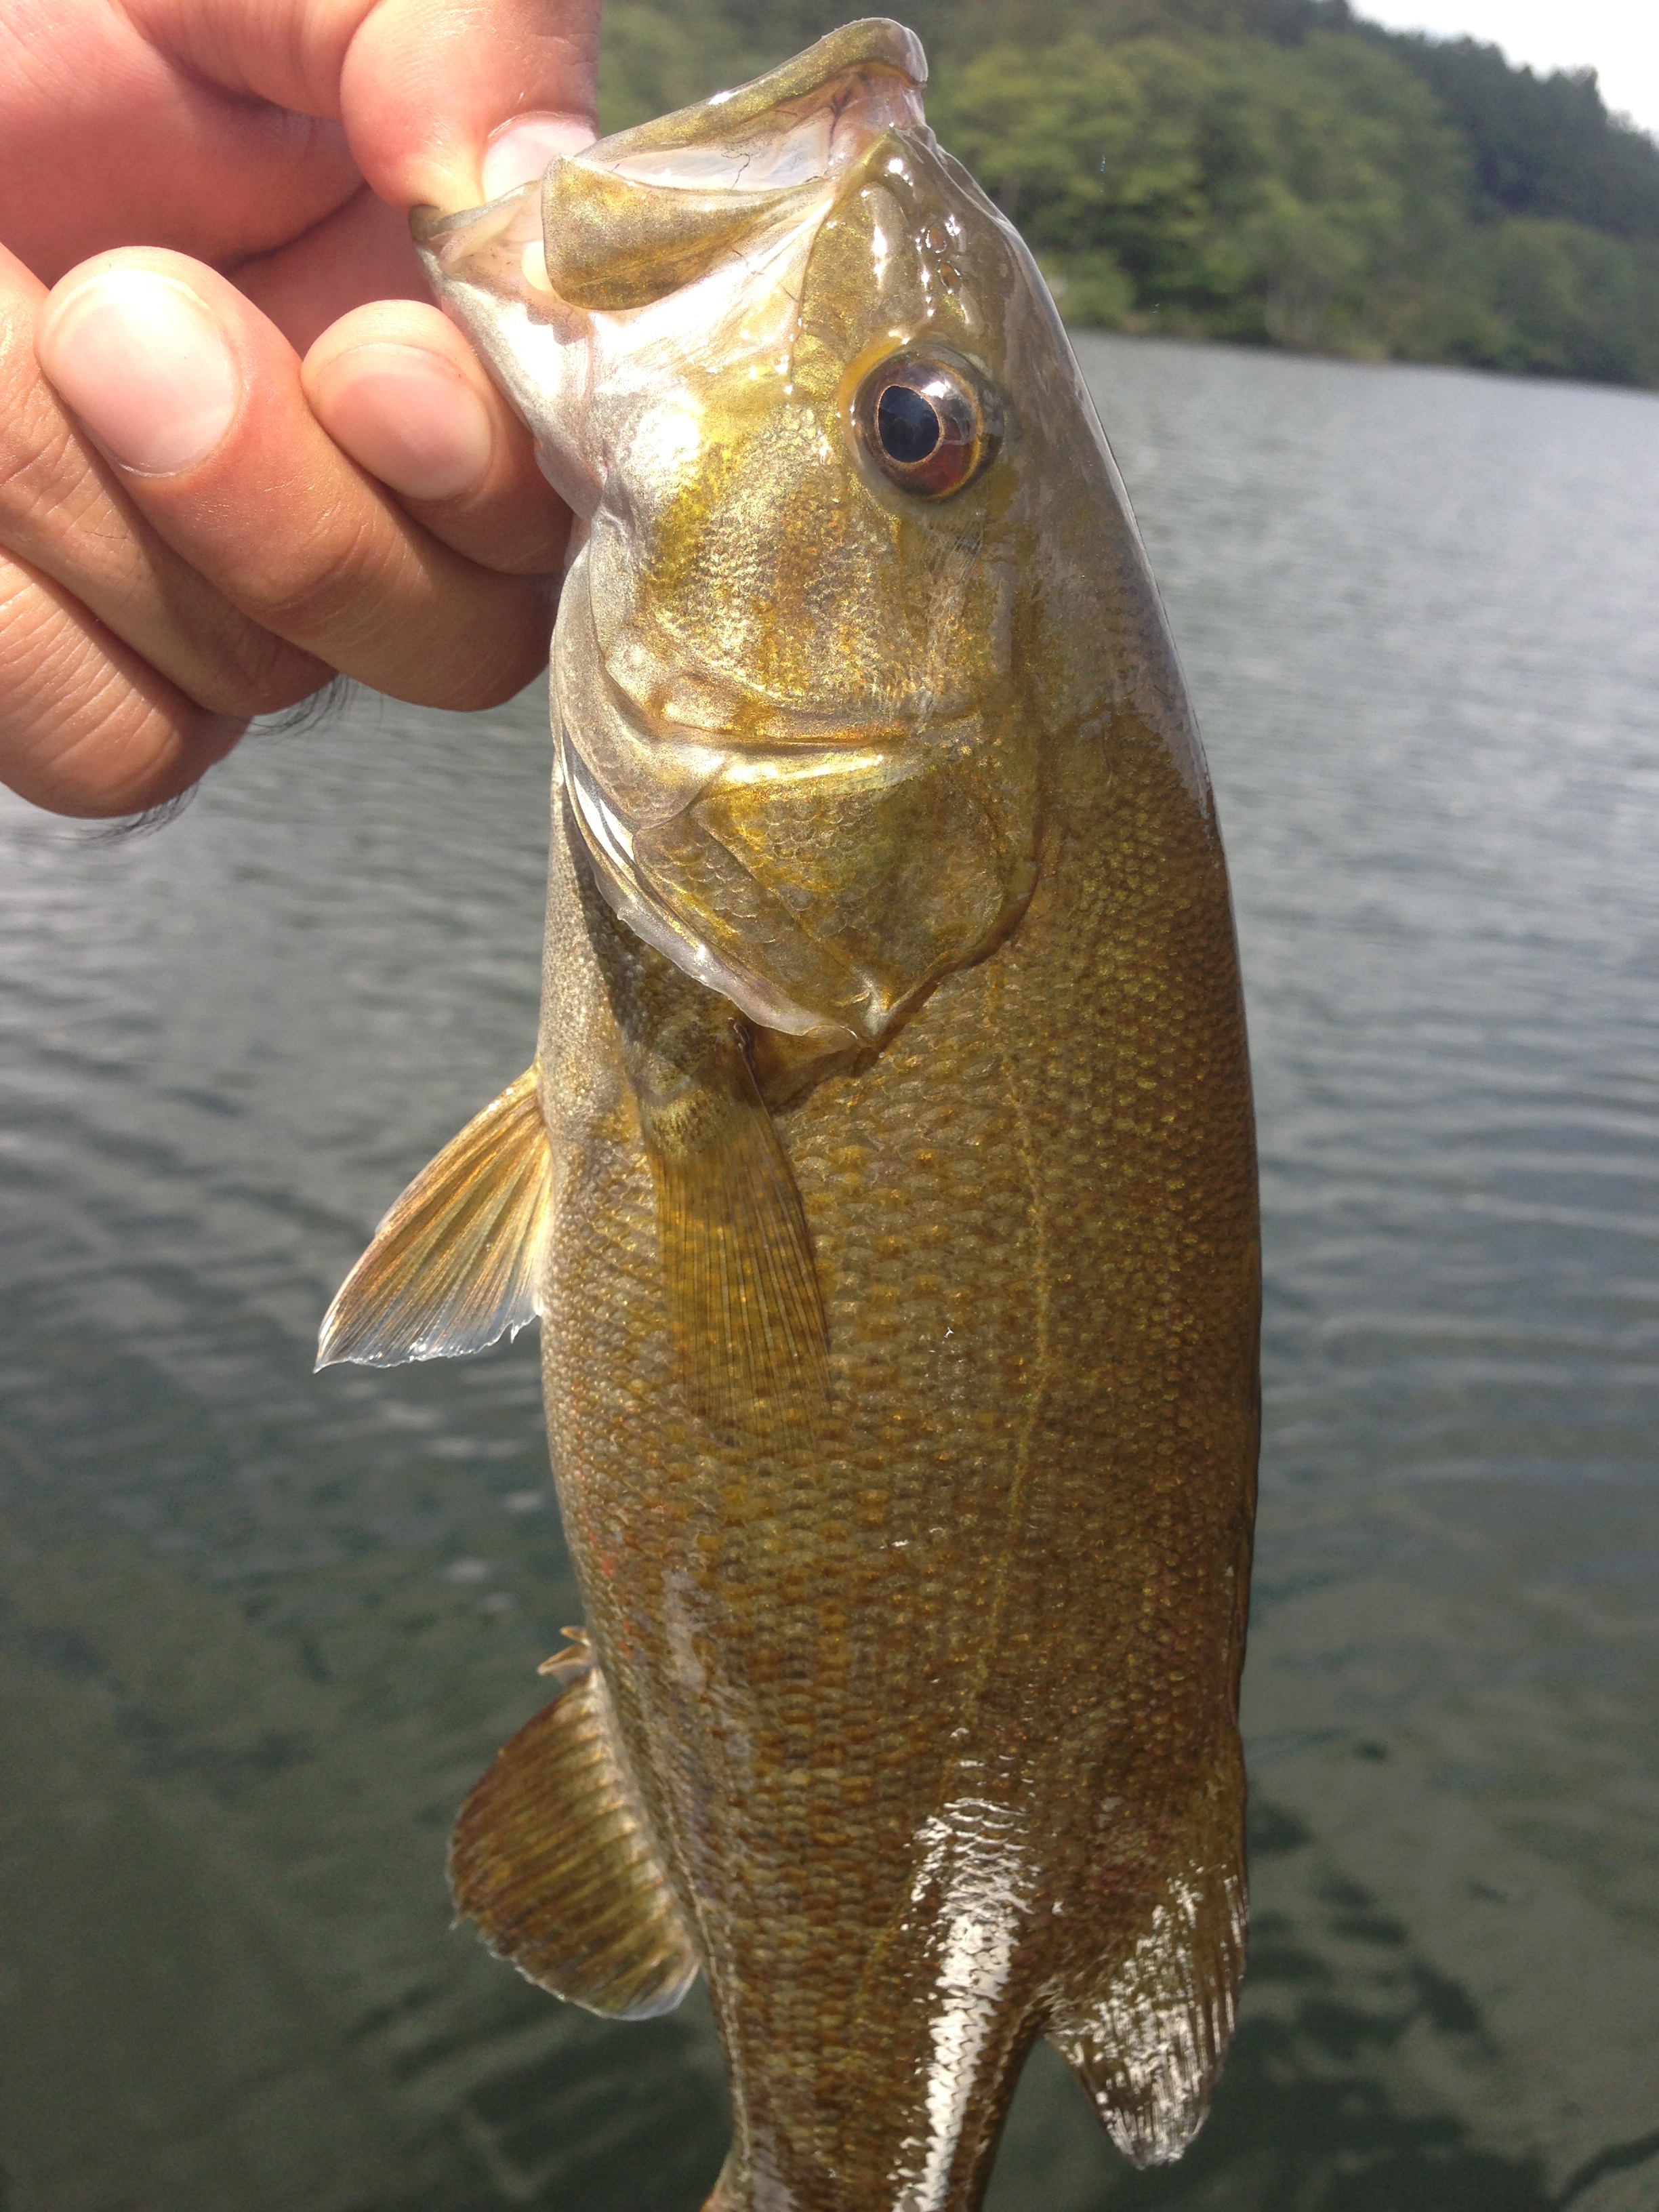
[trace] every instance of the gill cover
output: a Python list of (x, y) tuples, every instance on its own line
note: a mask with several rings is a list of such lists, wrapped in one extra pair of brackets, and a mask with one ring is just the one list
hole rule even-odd
[(1022, 568), (1018, 414), (1002, 391), (1006, 310), (1037, 282), (1012, 233), (924, 127), (921, 48), (902, 26), (877, 18), (848, 26), (753, 85), (601, 142), (485, 210), (417, 218), (415, 232), (440, 297), (475, 339), (536, 434), (544, 469), (586, 525), (566, 580), (553, 655), (554, 723), (562, 775), (597, 884), (632, 932), (766, 1029), (874, 1043), (945, 974), (987, 953), (1016, 923), (1034, 884), (1038, 795), (1033, 736), (1014, 708), (1015, 603)]

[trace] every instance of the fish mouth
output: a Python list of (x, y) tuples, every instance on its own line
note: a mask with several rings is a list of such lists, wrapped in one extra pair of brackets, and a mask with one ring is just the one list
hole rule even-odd
[(760, 194), (820, 180), (857, 161), (869, 143), (890, 128), (923, 121), (921, 94), (929, 75), (924, 51), (915, 33), (893, 20), (877, 17), (851, 22), (757, 79), (600, 140), (575, 157), (580, 163), (662, 189)]
[(627, 313), (682, 290), (771, 231), (788, 228), (817, 212), (839, 180), (889, 131), (922, 125), (926, 59), (915, 34), (885, 18), (853, 23), (752, 83), (611, 137), (549, 167), (543, 190), (544, 264), (548, 286), (568, 306), (600, 313)]

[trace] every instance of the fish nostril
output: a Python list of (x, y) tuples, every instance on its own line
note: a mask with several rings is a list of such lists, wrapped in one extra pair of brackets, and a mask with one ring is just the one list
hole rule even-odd
[(902, 465), (913, 465), (927, 459), (935, 450), (944, 433), (938, 411), (923, 394), (903, 385), (891, 385), (880, 394), (877, 408), (877, 430), (881, 447), (889, 459)]

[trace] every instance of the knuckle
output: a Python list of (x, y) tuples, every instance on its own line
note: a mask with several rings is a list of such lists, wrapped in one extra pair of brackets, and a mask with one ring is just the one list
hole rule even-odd
[(0, 715), (0, 778), (33, 803), (63, 814), (98, 817), (125, 812), (146, 803), (156, 763), (174, 748), (191, 711), (163, 684), (137, 684), (35, 581), (19, 570), (0, 565), (0, 651), (4, 653), (9, 680)]
[(245, 611), (286, 640), (308, 649), (338, 645), (347, 647), (383, 619), (394, 588), (386, 548), (371, 519), (362, 516), (340, 516), (337, 513), (324, 517), (298, 556), (271, 562), (263, 572), (251, 576), (238, 599)]
[(520, 594), (493, 624), (480, 623), (468, 634), (465, 653), (447, 654), (441, 665), (434, 665), (420, 691), (420, 703), (459, 711), (477, 711), (503, 704), (546, 670), (551, 626), (551, 608), (546, 593), (534, 589)]
[(9, 542), (25, 550), (83, 526), (89, 508), (103, 496), (102, 467), (40, 369), (33, 349), (33, 318), (17, 312), (15, 301), (0, 317), (0, 524)]
[(250, 718), (289, 708), (331, 679), (334, 670), (283, 636), (231, 609), (213, 639), (203, 641), (203, 672), (189, 686), (191, 696), (206, 710)]
[(38, 539), (45, 532), (72, 530), (82, 520), (89, 495), (97, 494), (91, 465), (70, 423), (38, 381), (11, 406), (0, 398), (0, 522), (9, 538)]

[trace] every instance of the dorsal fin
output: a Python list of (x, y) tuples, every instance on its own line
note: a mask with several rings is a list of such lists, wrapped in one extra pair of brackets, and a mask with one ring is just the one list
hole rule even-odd
[(550, 1155), (538, 1096), (538, 1069), (533, 1066), (464, 1128), (407, 1188), (385, 1218), (366, 1251), (336, 1295), (320, 1329), (318, 1367), (346, 1361), (378, 1366), (477, 1352), (536, 1317), (550, 1208)]
[(459, 1916), (475, 1922), (489, 1948), (550, 1992), (608, 2016), (645, 2019), (670, 2010), (682, 2000), (697, 1972), (697, 1960), (653, 1846), (645, 1832), (615, 1741), (602, 1674), (582, 1631), (566, 1629), (570, 1646), (543, 1668), (561, 1686), (556, 1698), (509, 1740), (467, 1798), (452, 1837), (449, 1875)]

